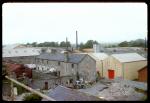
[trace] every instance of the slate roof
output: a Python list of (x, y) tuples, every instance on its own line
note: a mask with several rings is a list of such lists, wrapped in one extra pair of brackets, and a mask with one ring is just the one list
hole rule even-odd
[[(95, 96), (94, 96), (87, 94), (84, 93), (73, 89), (71, 89), (60, 85), (58, 86), (54, 89), (48, 93), (48, 96), (56, 100), (57, 101), (101, 101), (101, 99)], [(47, 101), (47, 99), (43, 99), (42, 101)]]
[(112, 56), (121, 62), (128, 62), (139, 61), (146, 60), (146, 58), (145, 58), (140, 55), (136, 53), (125, 53), (123, 54), (112, 54)]
[[(65, 59), (65, 54), (61, 53), (44, 53), (38, 56), (37, 57), (37, 58), (50, 60), (53, 61), (63, 61), (64, 63)], [(74, 63), (78, 63), (82, 61), (81, 60), (87, 55), (85, 54), (69, 54), (68, 59), (69, 57), (68, 62)]]

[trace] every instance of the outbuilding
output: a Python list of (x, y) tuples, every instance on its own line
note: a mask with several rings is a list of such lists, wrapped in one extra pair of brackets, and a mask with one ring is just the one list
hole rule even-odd
[(123, 54), (113, 54), (109, 57), (108, 64), (108, 68), (104, 70), (104, 75), (106, 78), (113, 79), (117, 77), (122, 77), (120, 78), (131, 80), (138, 79), (138, 70), (147, 65), (147, 61), (146, 58), (145, 58), (140, 55), (136, 53), (125, 53)]
[(147, 82), (147, 66), (144, 67), (139, 70), (138, 71), (138, 80), (141, 82)]

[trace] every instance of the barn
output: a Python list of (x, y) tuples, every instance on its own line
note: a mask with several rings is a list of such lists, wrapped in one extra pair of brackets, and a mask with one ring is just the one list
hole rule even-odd
[(131, 80), (138, 79), (138, 70), (147, 65), (147, 59), (136, 53), (125, 53), (121, 54), (113, 54), (109, 57), (108, 62), (108, 68), (104, 70), (104, 77), (111, 79), (113, 79), (117, 77), (122, 77), (120, 78)]

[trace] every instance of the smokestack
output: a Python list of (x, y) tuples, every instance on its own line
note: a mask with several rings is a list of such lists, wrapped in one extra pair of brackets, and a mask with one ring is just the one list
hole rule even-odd
[(68, 41), (66, 36), (66, 50), (68, 50)]
[(77, 30), (76, 33), (76, 48), (78, 51), (78, 39)]

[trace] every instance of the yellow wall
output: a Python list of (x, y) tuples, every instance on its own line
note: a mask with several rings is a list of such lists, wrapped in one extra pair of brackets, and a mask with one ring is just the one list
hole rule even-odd
[(147, 65), (147, 61), (139, 61), (137, 62), (126, 63), (124, 64), (125, 76), (124, 74), (125, 79), (134, 80), (134, 79), (138, 79), (138, 70), (142, 68)]
[(108, 68), (104, 69), (104, 77), (108, 78), (108, 69), (115, 70), (115, 77), (123, 77), (123, 68), (125, 69), (124, 74), (124, 79), (127, 79), (132, 80), (138, 78), (138, 70), (147, 65), (147, 61), (141, 61), (126, 63), (121, 63), (116, 59), (114, 57), (110, 56), (108, 59)]
[[(102, 77), (102, 71), (103, 71), (103, 74), (104, 72), (108, 67), (108, 63), (107, 65), (108, 58), (105, 59), (101, 61), (96, 61), (96, 68), (97, 68), (99, 72), (101, 77)], [(104, 74), (103, 75), (104, 78)], [(102, 69), (103, 69), (103, 70), (102, 70)]]

